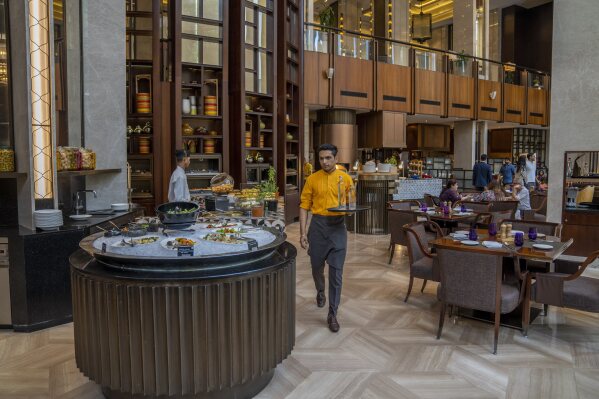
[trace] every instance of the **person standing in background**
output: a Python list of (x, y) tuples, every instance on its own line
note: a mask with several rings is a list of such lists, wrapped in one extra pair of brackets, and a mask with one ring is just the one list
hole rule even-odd
[(526, 181), (527, 187), (530, 192), (534, 191), (538, 181), (536, 174), (537, 168), (536, 159), (537, 161), (536, 153), (528, 153), (526, 163), (526, 168), (527, 172)]
[(190, 166), (190, 154), (185, 150), (177, 150), (175, 153), (177, 164), (177, 166), (171, 176), (169, 184), (168, 198), (169, 202), (189, 202), (191, 199), (187, 181), (187, 177), (184, 170)]
[(492, 178), (492, 171), (491, 167), (487, 162), (487, 154), (481, 154), (480, 161), (475, 163), (473, 167), (472, 184), (478, 191), (482, 192), (487, 185), (491, 182)]
[[(337, 147), (331, 144), (323, 144), (318, 149), (317, 154), (321, 169), (308, 177), (301, 194), (300, 213), (300, 243), (303, 249), (307, 249), (310, 257), (313, 278), (317, 292), (316, 301), (318, 307), (324, 307), (326, 302), (324, 269), (326, 261), (329, 266), (329, 310), (327, 318), (328, 327), (333, 332), (338, 332), (340, 327), (336, 317), (341, 295), (343, 267), (346, 255), (347, 243), (347, 232), (343, 214), (330, 212), (326, 209), (338, 207), (338, 195), (340, 182), (342, 201), (353, 184), (351, 177), (346, 173), (336, 168), (337, 160)], [(312, 213), (308, 234), (306, 231), (308, 212)]]
[(502, 166), (499, 173), (501, 175), (502, 183), (505, 186), (511, 187), (514, 178), (516, 174), (516, 169), (509, 158), (506, 158), (503, 165)]
[(527, 155), (523, 154), (521, 155), (520, 155), (517, 162), (516, 175), (514, 179), (514, 180), (519, 179), (521, 184), (526, 185), (527, 177)]

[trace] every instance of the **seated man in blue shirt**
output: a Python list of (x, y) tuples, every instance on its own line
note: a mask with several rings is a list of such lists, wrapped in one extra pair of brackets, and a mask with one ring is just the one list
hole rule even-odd
[(502, 178), (502, 183), (506, 189), (510, 188), (513, 182), (514, 177), (516, 173), (516, 169), (509, 158), (506, 158), (499, 172)]
[(482, 192), (487, 185), (491, 182), (492, 178), (492, 170), (491, 166), (487, 162), (487, 154), (481, 154), (480, 161), (475, 163), (473, 167), (472, 184), (478, 191)]

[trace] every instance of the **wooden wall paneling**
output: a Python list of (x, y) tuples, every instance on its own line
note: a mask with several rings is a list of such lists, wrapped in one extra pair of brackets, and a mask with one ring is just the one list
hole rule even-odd
[(377, 110), (392, 111), (410, 113), (412, 108), (412, 98), (411, 94), (412, 88), (411, 71), (409, 67), (377, 62)]
[(329, 90), (330, 80), (326, 78), (326, 73), (329, 67), (329, 55), (324, 53), (309, 51), (304, 51), (304, 99), (305, 103), (310, 105), (329, 106)]
[(365, 60), (341, 56), (334, 56), (335, 69), (334, 80), (334, 91), (333, 106), (347, 108), (372, 110), (374, 106), (374, 62)]
[(489, 130), (488, 135), (488, 153), (489, 157), (494, 158), (503, 158), (507, 157), (512, 158), (512, 145), (513, 129), (509, 128), (504, 129), (495, 129)]
[(415, 69), (414, 92), (414, 110), (416, 114), (426, 114), (444, 116), (446, 96), (445, 83), (445, 74), (442, 72), (437, 72), (419, 69)]
[[(501, 111), (502, 99), (502, 86), (501, 82), (478, 79), (478, 119), (484, 120), (501, 121), (502, 109)], [(495, 92), (495, 98), (491, 99), (491, 92)]]
[(459, 117), (473, 119), (474, 117), (474, 100), (475, 96), (474, 87), (474, 78), (448, 74), (448, 112), (448, 116), (453, 117)]
[(503, 120), (506, 122), (510, 122), (524, 124), (525, 122), (525, 104), (526, 100), (525, 93), (525, 87), (523, 86), (505, 83), (504, 86), (504, 99)]
[(394, 123), (393, 135), (387, 136), (383, 136), (383, 140), (384, 147), (389, 148), (406, 148), (406, 114), (397, 112), (392, 114), (393, 115)]
[(405, 114), (403, 113), (384, 111), (376, 111), (357, 115), (358, 133), (358, 146), (361, 148), (406, 148), (405, 118)]
[(528, 123), (538, 125), (546, 125), (546, 102), (547, 92), (545, 89), (541, 89), (529, 88), (528, 93), (528, 103), (527, 101), (528, 109)]

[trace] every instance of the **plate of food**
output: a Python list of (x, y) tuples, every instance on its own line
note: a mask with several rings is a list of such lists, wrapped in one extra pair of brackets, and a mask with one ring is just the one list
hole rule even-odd
[(211, 229), (217, 229), (234, 228), (240, 226), (240, 223), (234, 222), (217, 222), (213, 223), (208, 223), (200, 224), (201, 229), (202, 228)]
[(205, 241), (220, 243), (225, 244), (241, 244), (245, 242), (245, 241), (231, 234), (219, 233), (210, 233), (201, 238)]
[(177, 248), (184, 246), (192, 246), (196, 245), (197, 242), (191, 239), (183, 237), (177, 237), (175, 238), (169, 238), (162, 241), (161, 241), (160, 245), (164, 248), (170, 250), (177, 250)]
[(143, 236), (138, 238), (122, 239), (121, 241), (117, 241), (110, 246), (117, 247), (127, 247), (127, 246), (131, 247), (139, 245), (148, 245), (154, 243), (160, 239), (158, 236)]

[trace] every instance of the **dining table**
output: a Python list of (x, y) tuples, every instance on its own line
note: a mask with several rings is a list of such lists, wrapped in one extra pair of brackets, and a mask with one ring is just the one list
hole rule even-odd
[(468, 222), (472, 221), (476, 218), (478, 214), (472, 210), (467, 210), (466, 212), (462, 212), (458, 210), (454, 210), (452, 213), (446, 214), (438, 210), (434, 209), (427, 210), (426, 212), (421, 210), (417, 207), (414, 208), (413, 211), (424, 216), (425, 214), (431, 220), (437, 223), (442, 227), (447, 229), (449, 234), (458, 224), (458, 222)]
[[(573, 239), (566, 241), (562, 241), (559, 237), (551, 236), (541, 236), (534, 240), (530, 240), (524, 231), (524, 241), (522, 246), (516, 246), (513, 239), (502, 240), (498, 235), (493, 236), (489, 235), (487, 229), (477, 229), (477, 245), (467, 245), (462, 242), (471, 240), (463, 239), (456, 239), (450, 235), (439, 238), (435, 240), (431, 243), (434, 247), (452, 249), (507, 256), (517, 256), (521, 259), (538, 261), (550, 263), (554, 261), (568, 249), (573, 244)], [(486, 241), (501, 244), (501, 247), (487, 246), (483, 244)], [(538, 248), (540, 246), (548, 246), (543, 249)]]
[[(525, 231), (523, 245), (515, 246), (513, 235), (504, 240), (498, 235), (490, 236), (487, 229), (476, 229), (477, 235), (476, 240), (470, 240), (468, 236), (464, 234), (460, 236), (457, 232), (434, 240), (430, 243), (435, 248), (442, 248), (463, 251), (472, 251), (485, 254), (500, 255), (507, 259), (517, 257), (521, 260), (539, 261), (551, 264), (550, 271), (553, 271), (553, 262), (573, 244), (573, 239), (564, 241), (559, 237), (553, 236), (539, 235), (535, 241), (528, 238)], [(522, 329), (521, 318), (522, 309), (520, 305), (514, 312), (501, 315), (501, 325), (512, 328)], [(458, 314), (464, 317), (491, 323), (495, 321), (492, 313), (460, 308)], [(530, 323), (542, 312), (538, 308), (530, 307)], [(531, 283), (530, 275), (526, 284)]]

